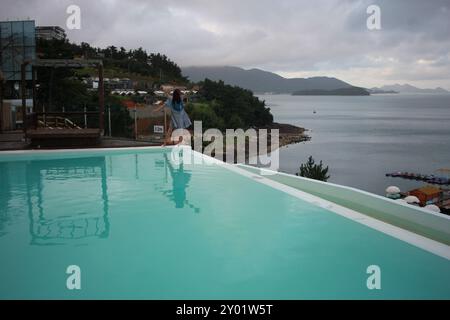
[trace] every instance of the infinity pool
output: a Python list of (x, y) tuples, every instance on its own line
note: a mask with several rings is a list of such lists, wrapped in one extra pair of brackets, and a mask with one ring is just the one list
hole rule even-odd
[[(101, 299), (111, 298), (138, 299), (305, 299), (326, 298), (336, 299), (353, 298), (369, 299), (388, 298), (450, 298), (450, 261), (324, 208), (266, 184), (256, 178), (241, 173), (231, 165), (211, 164), (180, 164), (171, 160), (171, 149), (155, 148), (143, 150), (56, 152), (0, 155), (0, 299), (28, 298)], [(66, 286), (68, 265), (78, 265), (81, 271), (81, 290), (69, 290)], [(381, 290), (368, 290), (366, 268), (374, 264), (380, 267)]]

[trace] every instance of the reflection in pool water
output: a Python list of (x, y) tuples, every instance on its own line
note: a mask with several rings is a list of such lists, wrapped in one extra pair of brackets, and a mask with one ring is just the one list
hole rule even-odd
[(160, 191), (168, 198), (175, 203), (175, 208), (182, 208), (186, 205), (193, 209), (195, 213), (199, 213), (201, 209), (190, 203), (187, 197), (186, 189), (188, 188), (191, 177), (191, 173), (185, 170), (183, 162), (176, 165), (171, 162), (168, 158), (167, 154), (164, 154), (164, 165), (166, 176), (168, 171), (172, 181), (172, 188), (167, 190)]
[[(92, 156), (74, 159), (58, 159), (34, 161), (6, 162), (0, 162), (0, 187), (2, 191), (0, 195), (0, 236), (6, 232), (8, 224), (13, 223), (18, 216), (27, 217), (31, 245), (51, 245), (78, 244), (80, 240), (108, 238), (110, 231), (110, 198), (111, 191), (107, 186), (121, 178), (121, 172), (113, 172), (112, 156)], [(172, 163), (166, 154), (155, 162), (155, 167), (159, 168), (160, 175), (152, 176), (153, 188), (148, 189), (148, 161), (140, 161), (140, 155), (136, 154), (127, 161), (123, 158), (120, 163), (132, 170), (135, 174), (125, 180), (133, 180), (132, 185), (151, 192), (157, 191), (173, 203), (176, 209), (189, 208), (195, 213), (200, 213), (200, 208), (189, 201), (187, 193), (192, 174), (183, 163), (179, 164)], [(21, 172), (20, 176), (7, 173), (9, 172)], [(17, 193), (20, 193), (21, 203), (17, 202)], [(148, 194), (150, 200), (152, 195)]]
[[(109, 234), (107, 177), (106, 172), (105, 157), (80, 158), (82, 165), (75, 164), (68, 166), (66, 161), (38, 161), (26, 163), (26, 188), (27, 208), (30, 226), (31, 243), (35, 245), (66, 244), (70, 241), (91, 237), (106, 238)], [(73, 200), (71, 193), (66, 193), (65, 199), (55, 199), (52, 193), (46, 191), (58, 190), (62, 186), (67, 186), (74, 189), (92, 187), (89, 194), (93, 195), (92, 201), (79, 201), (75, 207), (64, 206), (64, 203), (71, 204)], [(61, 202), (55, 211), (55, 201)]]

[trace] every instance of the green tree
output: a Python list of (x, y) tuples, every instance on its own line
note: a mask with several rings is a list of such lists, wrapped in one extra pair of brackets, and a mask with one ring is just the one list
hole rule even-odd
[(105, 103), (106, 107), (105, 109), (104, 126), (105, 130), (109, 133), (109, 123), (107, 110), (110, 108), (111, 116), (111, 122), (112, 136), (117, 137), (125, 137), (132, 138), (132, 131), (133, 121), (127, 108), (123, 106), (120, 98), (112, 95), (107, 95), (105, 98)]
[(330, 177), (328, 174), (329, 168), (328, 166), (324, 168), (321, 160), (319, 164), (314, 163), (316, 162), (315, 161), (312, 156), (309, 156), (308, 161), (300, 166), (300, 171), (295, 175), (317, 180), (324, 181), (326, 182)]
[(225, 126), (222, 118), (218, 117), (214, 110), (215, 102), (209, 103), (190, 103), (186, 105), (186, 110), (192, 120), (198, 121), (202, 121), (202, 125), (205, 130), (209, 128), (217, 128), (220, 130), (224, 130)]
[(91, 47), (88, 43), (84, 42), (80, 44), (70, 43), (67, 39), (61, 40), (48, 40), (38, 39), (37, 44), (37, 50), (39, 58), (48, 59), (71, 59), (82, 56), (86, 58), (103, 60), (105, 70), (111, 70), (122, 71), (144, 76), (149, 76), (159, 80), (160, 76), (164, 82), (174, 82), (184, 84), (188, 82), (186, 78), (182, 76), (181, 68), (176, 63), (172, 61), (165, 55), (158, 53), (152, 53), (148, 54), (142, 47), (128, 51), (123, 47), (118, 48), (114, 46), (109, 46), (105, 48), (99, 48)]
[(234, 129), (239, 128), (246, 129), (252, 127), (263, 127), (273, 123), (273, 118), (269, 108), (266, 107), (264, 102), (255, 97), (251, 91), (243, 89), (239, 87), (227, 85), (222, 81), (217, 82), (206, 79), (201, 85), (201, 89), (199, 93), (202, 100), (209, 103), (214, 102), (212, 106), (216, 115), (223, 120), (226, 128)]

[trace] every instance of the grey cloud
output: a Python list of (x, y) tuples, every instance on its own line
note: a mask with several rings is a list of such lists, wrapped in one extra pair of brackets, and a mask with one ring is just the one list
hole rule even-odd
[[(450, 0), (425, 1), (413, 0), (328, 0), (312, 1), (288, 0), (272, 1), (266, 0), (182, 1), (106, 0), (94, 1), (83, 0), (73, 1), (1, 0), (0, 19), (33, 18), (40, 24), (55, 24), (64, 26), (66, 17), (65, 9), (71, 3), (79, 4), (82, 11), (82, 31), (68, 31), (69, 39), (78, 42), (85, 41), (97, 46), (115, 45), (130, 48), (142, 47), (151, 52), (158, 51), (165, 53), (181, 65), (236, 65), (246, 67), (259, 67), (267, 70), (293, 73), (310, 71), (328, 74), (332, 71), (343, 74), (357, 68), (360, 76), (359, 85), (369, 86), (391, 80), (412, 82), (417, 85), (439, 85), (450, 89), (450, 78), (443, 75), (450, 70)], [(366, 7), (374, 2), (382, 8), (382, 31), (369, 31), (366, 27)], [(377, 79), (371, 77), (375, 68), (379, 70)], [(431, 63), (418, 63), (419, 60), (427, 60)], [(364, 76), (364, 69), (368, 70), (367, 77)]]

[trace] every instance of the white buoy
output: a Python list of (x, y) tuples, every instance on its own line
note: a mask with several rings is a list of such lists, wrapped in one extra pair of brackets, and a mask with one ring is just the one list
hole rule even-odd
[(387, 194), (396, 194), (400, 193), (400, 189), (396, 186), (390, 186), (385, 190)]
[(433, 212), (440, 213), (441, 211), (439, 207), (435, 205), (429, 204), (431, 205), (427, 205), (423, 208)]
[(401, 197), (400, 193), (400, 189), (398, 187), (394, 186), (390, 186), (385, 190), (386, 194), (386, 197), (392, 199), (397, 199)]
[(403, 199), (409, 204), (419, 204), (420, 202), (420, 200), (415, 196), (408, 196)]

